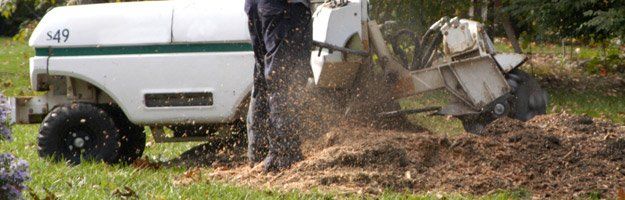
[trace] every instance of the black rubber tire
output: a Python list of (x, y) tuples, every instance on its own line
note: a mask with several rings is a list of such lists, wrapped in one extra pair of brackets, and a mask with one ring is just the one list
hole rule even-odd
[(134, 161), (142, 156), (145, 148), (146, 142), (146, 137), (145, 128), (136, 124), (132, 123), (118, 106), (108, 105), (98, 105), (103, 109), (111, 116), (114, 122), (120, 137), (119, 139), (120, 147), (116, 161), (116, 163), (129, 164), (133, 163)]
[(492, 115), (493, 114), (487, 113), (483, 113), (481, 114), (468, 115), (460, 116), (458, 118), (462, 123), (464, 130), (469, 133), (477, 135), (484, 135), (486, 132), (486, 126), (492, 122), (497, 118)]
[(548, 101), (548, 95), (540, 86), (538, 82), (530, 75), (520, 70), (516, 69), (507, 74), (507, 82), (512, 88), (512, 92), (513, 98), (511, 98), (510, 104), (512, 112), (509, 113), (509, 117), (523, 121), (527, 121), (538, 115), (546, 114), (546, 112)]
[[(512, 96), (508, 102), (509, 109), (506, 115), (511, 118), (523, 121), (527, 121), (538, 115), (546, 114), (546, 110), (548, 102), (548, 98), (547, 93), (543, 90), (535, 79), (530, 75), (520, 70), (516, 69), (506, 75), (507, 82), (512, 89)], [(497, 116), (493, 113), (489, 112), (479, 114), (462, 116), (458, 117), (461, 121), (465, 130), (470, 133), (480, 135), (485, 134), (486, 126), (501, 116)]]
[[(119, 136), (112, 118), (102, 109), (91, 104), (79, 103), (74, 103), (59, 106), (54, 109), (45, 117), (39, 130), (38, 145), (38, 152), (40, 157), (51, 157), (56, 161), (66, 161), (71, 164), (80, 164), (82, 160), (103, 161), (107, 163), (115, 163), (118, 153), (120, 147), (118, 142)], [(78, 137), (85, 144), (78, 146), (75, 145)]]

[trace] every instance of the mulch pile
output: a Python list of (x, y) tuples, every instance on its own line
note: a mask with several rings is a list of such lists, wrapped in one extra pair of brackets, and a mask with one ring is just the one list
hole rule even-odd
[[(525, 123), (509, 119), (500, 119), (489, 126), (487, 135), (480, 136), (465, 134), (448, 137), (424, 131), (397, 131), (348, 126), (340, 126), (320, 135), (304, 137), (302, 149), (306, 159), (281, 173), (262, 174), (248, 166), (242, 156), (231, 156), (235, 154), (243, 156), (243, 150), (224, 148), (212, 154), (195, 149), (185, 155), (197, 165), (199, 160), (214, 168), (206, 172), (211, 179), (256, 187), (308, 190), (314, 188), (322, 190), (368, 194), (379, 194), (385, 190), (404, 191), (418, 193), (438, 192), (447, 193), (455, 192), (468, 194), (481, 195), (508, 189), (522, 189), (530, 191), (534, 198), (557, 198), (586, 197), (593, 194), (615, 199), (619, 189), (625, 187), (625, 127), (585, 116), (577, 116), (562, 113), (538, 117)], [(184, 163), (184, 157), (175, 161)]]

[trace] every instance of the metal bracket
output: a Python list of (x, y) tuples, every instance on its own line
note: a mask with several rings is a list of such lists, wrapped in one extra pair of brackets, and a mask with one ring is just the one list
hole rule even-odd
[(32, 97), (13, 97), (9, 98), (7, 103), (9, 106), (10, 112), (10, 123), (24, 124), (36, 123), (41, 122), (49, 110), (48, 105), (48, 101), (47, 96), (36, 96)]
[(415, 114), (427, 112), (439, 111), (442, 108), (438, 106), (434, 106), (432, 107), (428, 107), (416, 109), (412, 109), (402, 110), (395, 111), (385, 112), (378, 114), (379, 117), (395, 117), (403, 115), (411, 114)]
[(320, 47), (319, 52), (320, 55), (323, 48), (330, 50), (328, 51), (331, 53), (334, 51), (339, 51), (343, 53), (350, 54), (358, 55), (360, 56), (367, 57), (370, 55), (369, 52), (360, 50), (355, 50), (347, 48), (341, 47), (334, 45), (326, 43), (316, 41), (312, 41), (313, 45)]

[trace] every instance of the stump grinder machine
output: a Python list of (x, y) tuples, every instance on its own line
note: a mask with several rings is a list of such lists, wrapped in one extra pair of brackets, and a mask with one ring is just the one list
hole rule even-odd
[[(324, 2), (314, 13), (313, 34), (314, 44), (318, 47), (312, 54), (312, 67), (316, 86), (334, 91), (346, 91), (351, 94), (345, 108), (355, 111), (377, 106), (377, 117), (393, 117), (406, 114), (429, 112), (439, 115), (452, 116), (461, 120), (466, 131), (477, 134), (483, 133), (485, 125), (500, 117), (505, 116), (525, 121), (546, 112), (547, 94), (530, 75), (518, 69), (527, 59), (525, 55), (510, 53), (497, 53), (493, 43), (482, 24), (471, 20), (444, 17), (435, 23), (421, 36), (407, 30), (402, 30), (387, 35), (388, 40), (385, 40), (381, 25), (369, 18), (367, 0), (353, 0), (347, 1), (336, 0)], [(450, 94), (446, 106), (403, 110), (388, 110), (400, 106), (385, 106), (390, 101), (395, 101), (435, 90), (443, 90)], [(376, 71), (376, 67), (380, 69), (382, 81), (377, 82), (375, 76), (368, 75)], [(409, 44), (401, 43), (400, 38), (408, 38)], [(368, 82), (375, 82), (373, 86)]]

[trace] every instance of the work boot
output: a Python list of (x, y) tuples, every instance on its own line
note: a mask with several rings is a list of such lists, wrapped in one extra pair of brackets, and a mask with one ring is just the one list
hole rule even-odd
[(277, 153), (274, 151), (270, 151), (265, 158), (259, 165), (258, 167), (262, 167), (262, 170), (266, 173), (273, 172), (277, 172), (290, 167), (293, 164), (302, 160), (303, 156), (299, 150), (294, 151), (296, 152), (290, 152), (286, 154), (281, 154)]
[(258, 136), (257, 135), (249, 134), (248, 134), (248, 144), (247, 155), (249, 162), (252, 167), (256, 164), (263, 161), (263, 159), (267, 154), (268, 149), (267, 148), (267, 142), (263, 140), (260, 138), (253, 138)]
[(268, 122), (268, 118), (269, 108), (267, 104), (266, 96), (260, 93), (264, 92), (264, 88), (260, 87), (254, 86), (253, 94), (255, 94), (258, 96), (252, 96), (250, 102), (249, 110), (247, 116), (246, 124), (247, 128), (247, 141), (248, 145), (247, 156), (252, 166), (262, 161), (266, 154), (268, 150), (268, 145), (267, 132), (271, 131)]
[(249, 150), (247, 154), (248, 156), (248, 161), (251, 167), (253, 167), (257, 164), (263, 161), (262, 159), (264, 155), (262, 151), (254, 150), (250, 151)]

